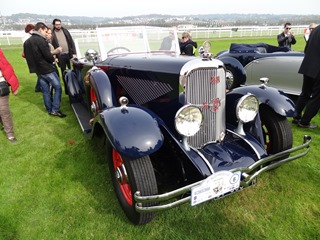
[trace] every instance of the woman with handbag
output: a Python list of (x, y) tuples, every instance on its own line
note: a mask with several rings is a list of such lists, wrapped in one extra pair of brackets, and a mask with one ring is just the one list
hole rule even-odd
[(1, 48), (0, 49), (0, 117), (3, 128), (6, 134), (8, 140), (12, 142), (16, 142), (17, 140), (15, 137), (13, 127), (13, 123), (9, 107), (9, 98), (10, 90), (9, 86), (11, 87), (11, 91), (15, 97), (18, 93), (19, 83), (17, 76), (16, 76), (12, 66), (8, 61), (5, 56)]

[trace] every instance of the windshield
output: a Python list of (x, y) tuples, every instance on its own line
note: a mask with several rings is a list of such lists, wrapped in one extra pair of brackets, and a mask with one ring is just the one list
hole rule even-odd
[(134, 26), (132, 27), (120, 27), (98, 28), (96, 30), (95, 35), (89, 37), (77, 39), (75, 41), (78, 57), (84, 57), (87, 50), (91, 48), (99, 52), (102, 60), (103, 60), (112, 55), (143, 53), (170, 53), (178, 55), (180, 54), (180, 50), (177, 32), (175, 28), (150, 27), (144, 26)]

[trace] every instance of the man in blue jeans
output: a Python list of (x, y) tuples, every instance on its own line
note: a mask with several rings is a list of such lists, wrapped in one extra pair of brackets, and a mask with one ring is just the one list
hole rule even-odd
[[(33, 32), (31, 37), (25, 41), (24, 46), (24, 53), (29, 69), (30, 73), (36, 73), (39, 79), (40, 84), (42, 89), (43, 99), (45, 107), (49, 115), (54, 116), (60, 117), (62, 118), (67, 116), (60, 111), (60, 106), (62, 90), (59, 78), (56, 72), (54, 65), (54, 58), (51, 52), (47, 41), (46, 40), (46, 35), (48, 27), (42, 22), (38, 22), (35, 26), (34, 32)], [(51, 85), (54, 91), (53, 99), (51, 101), (50, 89)]]
[[(39, 79), (39, 82), (42, 90), (44, 103), (47, 111), (50, 115), (62, 117), (65, 117), (65, 113), (64, 115), (60, 110), (59, 111), (61, 98), (62, 90), (59, 78), (56, 72), (51, 72), (53, 73), (46, 74), (42, 74), (38, 75)], [(54, 90), (54, 94), (52, 100), (51, 99), (50, 88), (50, 84)]]

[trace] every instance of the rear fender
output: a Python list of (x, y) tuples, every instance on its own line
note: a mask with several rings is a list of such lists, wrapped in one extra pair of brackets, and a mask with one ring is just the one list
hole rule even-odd
[(164, 139), (162, 133), (156, 120), (149, 114), (141, 109), (128, 106), (126, 107), (116, 107), (107, 109), (100, 113), (101, 120), (108, 138), (112, 147), (122, 155), (133, 158), (140, 158), (144, 156), (149, 155), (158, 150), (162, 146)]

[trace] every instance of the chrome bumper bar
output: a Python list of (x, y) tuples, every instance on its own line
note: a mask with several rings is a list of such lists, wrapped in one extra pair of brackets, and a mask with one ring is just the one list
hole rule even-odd
[[(241, 178), (240, 187), (238, 191), (251, 185), (258, 176), (262, 173), (266, 171), (277, 167), (283, 164), (288, 162), (299, 158), (307, 154), (310, 149), (309, 149), (312, 138), (308, 135), (304, 136), (304, 141), (302, 145), (295, 147), (259, 160), (247, 168), (240, 168), (229, 170), (232, 172), (241, 171)], [(134, 197), (136, 204), (135, 208), (137, 212), (155, 212), (172, 208), (191, 201), (191, 195), (180, 199), (172, 199), (178, 196), (190, 192), (193, 187), (200, 185), (205, 181), (205, 179), (194, 183), (172, 191), (163, 194), (148, 196), (141, 196), (139, 191), (135, 192)], [(146, 207), (142, 204), (148, 202), (153, 202), (160, 205)], [(290, 156), (284, 159), (280, 159), (292, 153), (297, 153), (293, 156)], [(161, 203), (170, 201), (169, 200), (173, 200), (169, 203), (165, 203), (161, 205)], [(268, 163), (268, 165), (262, 166)]]

